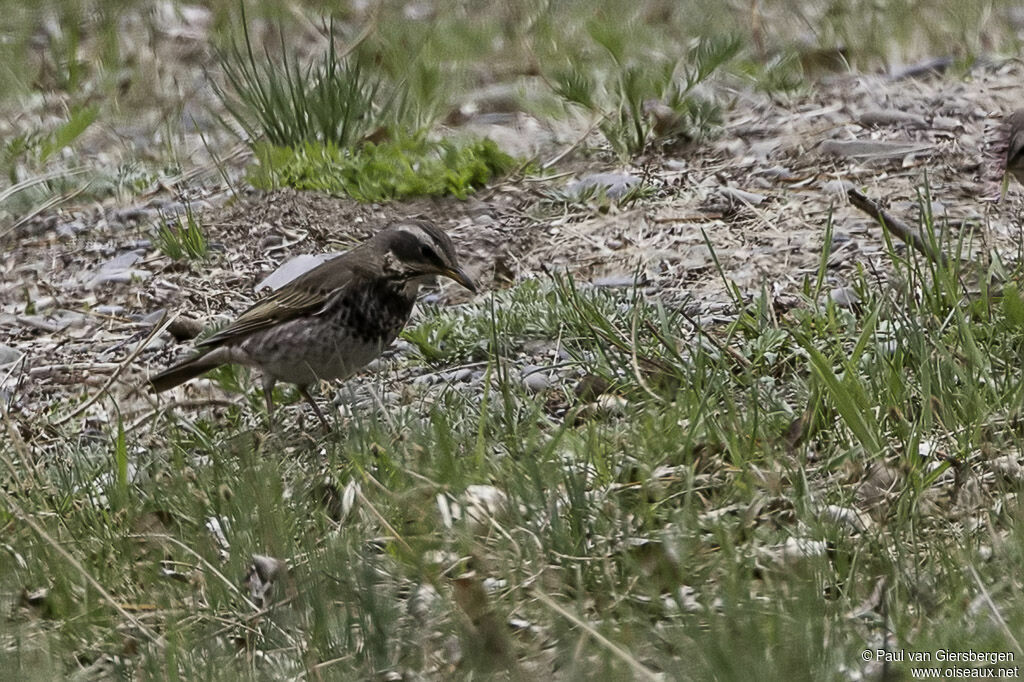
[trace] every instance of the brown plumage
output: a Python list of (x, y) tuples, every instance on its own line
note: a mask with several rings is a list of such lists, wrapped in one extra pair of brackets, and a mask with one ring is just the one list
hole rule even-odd
[(225, 328), (196, 345), (200, 353), (150, 378), (149, 383), (156, 393), (167, 390), (223, 364), (234, 363), (260, 368), (263, 374), (263, 387), (269, 413), (273, 411), (272, 390), (277, 380), (294, 383), (325, 425), (329, 425), (307, 389), (318, 380), (346, 379), (380, 355), (399, 333), (409, 319), (420, 284), (438, 275), (448, 277), (475, 292), (475, 284), (460, 267), (450, 237), (427, 220), (409, 219), (388, 226), (348, 253), (326, 261), (253, 305)]
[(1013, 176), (1024, 185), (1024, 109), (1017, 109), (1005, 119), (1004, 123), (1007, 140), (1007, 146), (1005, 160), (1005, 170)]

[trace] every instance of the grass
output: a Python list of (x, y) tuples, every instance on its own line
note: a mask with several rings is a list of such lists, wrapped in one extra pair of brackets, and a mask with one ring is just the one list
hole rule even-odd
[(174, 221), (162, 218), (156, 228), (156, 241), (158, 250), (174, 261), (187, 260), (206, 260), (209, 250), (207, 240), (197, 217), (190, 206), (186, 206), (185, 213)]
[[(459, 308), (427, 309), (403, 335), (411, 350), (339, 391), (348, 400), (331, 434), (307, 432), (301, 404), (285, 406), (272, 427), (245, 372), (221, 371), (213, 381), (228, 394), (250, 389), (228, 408), (178, 407), (137, 424), (121, 418), (112, 401), (109, 420), (61, 423), (66, 405), (47, 405), (53, 424), (4, 413), (0, 453), (0, 670), (17, 679), (76, 677), (323, 679), (413, 678), (733, 679), (892, 679), (910, 675), (907, 660), (884, 666), (876, 652), (1009, 651), (1020, 661), (1024, 611), (1019, 568), (1024, 552), (1019, 506), (1024, 308), (1016, 271), (1002, 273), (1005, 286), (988, 285), (990, 273), (930, 263), (889, 245), (893, 287), (867, 271), (855, 280), (859, 304), (841, 308), (826, 295), (828, 252), (794, 310), (778, 310), (769, 296), (735, 299), (732, 319), (712, 326), (638, 293), (587, 289), (568, 278), (533, 280)], [(709, 77), (753, 79), (769, 91), (797, 88), (800, 52), (844, 46), (851, 62), (869, 65), (931, 45), (948, 49), (953, 26), (968, 59), (985, 45), (1015, 45), (998, 16), (1005, 3), (853, 3), (827, 11), (802, 2), (759, 7), (775, 26), (813, 28), (812, 45), (788, 51), (792, 35), (756, 36), (748, 6), (738, 13), (721, 3), (627, 5), (604, 2), (492, 7), (468, 22), (461, 8), (409, 19), (404, 5), (383, 6), (345, 60), (332, 49), (281, 64), (243, 40), (226, 54), (220, 116), (235, 115), (258, 145), (255, 184), (300, 186), (373, 200), (418, 194), (465, 194), (508, 168), (509, 160), (485, 142), (456, 148), (422, 133), (464, 88), (544, 73), (563, 103), (601, 119), (607, 147), (628, 158), (710, 128), (717, 102), (695, 96)], [(6, 137), (1, 165), (19, 216), (46, 204), (47, 194), (69, 193), (60, 157), (79, 155), (83, 138), (136, 113), (161, 86), (112, 16), (134, 17), (148, 6), (129, 1), (115, 7), (73, 1), (52, 9), (62, 31), (34, 41), (42, 19), (18, 5), (0, 43), (3, 106), (17, 108), (41, 92), (58, 95), (60, 115)], [(171, 259), (203, 258), (207, 248), (200, 223), (190, 216), (158, 228), (157, 247)], [(132, 195), (153, 185), (163, 147), (143, 162), (96, 175)], [(281, 26), (280, 43), (301, 34), (303, 5), (291, 13), (256, 2), (249, 17)], [(214, 37), (226, 46), (241, 25), (234, 2), (211, 2)], [(266, 580), (251, 577), (254, 555), (281, 558), (290, 568)], [(536, 362), (551, 382), (537, 393), (521, 377)], [(931, 235), (952, 253), (968, 247), (935, 225)], [(713, 49), (675, 58), (698, 35)], [(21, 178), (24, 170), (58, 173), (53, 183)], [(550, 199), (594, 203), (608, 211), (607, 196)], [(640, 186), (619, 204), (644, 200), (652, 187)], [(671, 111), (644, 107), (653, 98)]]
[[(220, 64), (226, 83), (225, 87), (217, 87), (216, 92), (225, 109), (243, 128), (251, 140), (263, 140), (277, 147), (298, 147), (307, 143), (329, 144), (342, 149), (352, 147), (379, 129), (403, 123), (405, 92), (379, 73), (366, 69), (357, 57), (346, 58), (339, 55), (342, 46), (336, 45), (333, 25), (328, 27), (328, 43), (321, 55), (305, 67), (298, 64), (287, 48), (283, 49), (280, 64), (265, 45), (259, 58), (243, 12), (243, 45), (234, 44), (220, 53)], [(286, 43), (282, 27), (279, 31), (281, 45)]]
[[(267, 430), (258, 395), (218, 416), (182, 410), (134, 430), (118, 423), (108, 438), (31, 440), (10, 426), (0, 454), (4, 465), (5, 551), (0, 553), (0, 588), (16, 605), (3, 626), (0, 667), (22, 672), (45, 658), (65, 674), (76, 668), (98, 672), (211, 679), (407, 675), (478, 677), (512, 666), (524, 677), (643, 679), (660, 672), (677, 679), (747, 679), (753, 665), (761, 678), (845, 679), (851, 674), (880, 675), (882, 663), (861, 659), (864, 650), (1013, 652), (1022, 655), (1014, 635), (1024, 624), (1022, 585), (1015, 575), (1024, 547), (1017, 497), (1022, 393), (1018, 372), (1024, 304), (1014, 287), (962, 297), (972, 272), (928, 263), (893, 249), (892, 269), (908, 286), (888, 289), (862, 276), (858, 310), (837, 307), (821, 288), (824, 274), (806, 283), (803, 305), (780, 316), (767, 299), (743, 301), (733, 322), (709, 328), (638, 293), (582, 289), (569, 278), (531, 281), (470, 306), (426, 310), (404, 336), (414, 348), (386, 372), (434, 373), (475, 366), (476, 384), (416, 383), (383, 408), (358, 401), (345, 423), (323, 437), (296, 431), (292, 413), (283, 429)], [(239, 583), (255, 554), (281, 558), (291, 567), (257, 597)], [(535, 395), (520, 380), (520, 366), (539, 354), (554, 366), (551, 386)], [(575, 390), (582, 377), (600, 377), (604, 395), (579, 398)], [(97, 585), (139, 623), (118, 613)], [(910, 663), (891, 664), (905, 676)]]
[(641, 45), (634, 46), (627, 33), (608, 23), (593, 21), (587, 24), (590, 38), (602, 48), (605, 59), (582, 65), (571, 60), (567, 69), (558, 70), (550, 76), (554, 90), (566, 102), (583, 108), (599, 119), (598, 127), (605, 139), (621, 158), (628, 159), (643, 153), (652, 144), (670, 145), (704, 137), (719, 118), (718, 106), (707, 97), (698, 96), (694, 90), (738, 54), (742, 45), (739, 39), (728, 36), (703, 39), (682, 58), (655, 58)]
[[(406, 73), (391, 79), (383, 69), (367, 69), (355, 45), (347, 56), (340, 56), (333, 23), (325, 29), (329, 37), (325, 51), (307, 67), (300, 67), (286, 50), (279, 66), (266, 48), (258, 59), (246, 23), (241, 47), (235, 44), (221, 53), (220, 62), (228, 86), (216, 90), (229, 115), (244, 129), (258, 159), (248, 178), (255, 187), (266, 189), (285, 187), (345, 195), (367, 203), (416, 196), (452, 195), (461, 198), (513, 168), (513, 160), (488, 139), (458, 144), (427, 139), (435, 88), (412, 87), (429, 79), (421, 76), (411, 82)], [(281, 44), (286, 42), (280, 29)]]
[(359, 201), (370, 202), (419, 196), (453, 196), (465, 199), (470, 193), (512, 170), (515, 159), (502, 152), (491, 140), (479, 140), (458, 145), (444, 140), (437, 142), (419, 137), (363, 144), (351, 151), (330, 144), (308, 143), (296, 148), (261, 145), (256, 146), (257, 163), (250, 169), (249, 180), (256, 187), (266, 189), (289, 187), (351, 197)]

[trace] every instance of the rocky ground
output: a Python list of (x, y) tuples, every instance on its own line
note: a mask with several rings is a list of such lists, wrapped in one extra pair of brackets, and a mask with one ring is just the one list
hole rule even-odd
[[(453, 234), (462, 257), (486, 291), (563, 269), (593, 286), (628, 287), (636, 281), (646, 292), (712, 321), (731, 307), (723, 276), (748, 297), (764, 291), (784, 306), (817, 271), (828, 221), (834, 228), (828, 270), (833, 289), (842, 289), (853, 269), (863, 266), (884, 272), (884, 238), (875, 224), (845, 201), (845, 188), (854, 186), (914, 224), (926, 193), (937, 225), (966, 234), (971, 251), (994, 251), (1013, 261), (1019, 249), (1021, 189), (1013, 186), (999, 202), (1003, 136), (999, 119), (1018, 104), (1022, 68), (1016, 63), (978, 65), (965, 74), (936, 71), (931, 63), (893, 75), (833, 75), (806, 94), (779, 100), (751, 91), (732, 90), (725, 126), (717, 140), (674, 155), (651, 155), (626, 165), (586, 152), (586, 129), (550, 124), (514, 110), (465, 116), (459, 130), (489, 133), (511, 151), (556, 161), (545, 175), (512, 176), (466, 200), (425, 200), (379, 205), (292, 191), (253, 193), (237, 178), (246, 156), (235, 151), (231, 186), (197, 173), (195, 184), (156, 185), (142, 197), (42, 210), (6, 229), (0, 297), (2, 392), (12, 412), (30, 420), (63, 413), (100, 389), (115, 400), (95, 400), (87, 410), (106, 420), (114, 404), (134, 422), (153, 412), (154, 402), (140, 390), (144, 377), (184, 351), (182, 343), (204, 324), (228, 318), (253, 302), (259, 282), (294, 255), (344, 249), (396, 217), (417, 214), (430, 217)], [(160, 253), (153, 242), (156, 223), (183, 213), (187, 206), (198, 215), (214, 255), (206, 262), (175, 262)], [(466, 300), (464, 290), (449, 286), (430, 298), (451, 304)], [(138, 347), (165, 313), (177, 319), (171, 327)], [(611, 198), (588, 198), (588, 185)], [(615, 202), (633, 188), (633, 200)]]

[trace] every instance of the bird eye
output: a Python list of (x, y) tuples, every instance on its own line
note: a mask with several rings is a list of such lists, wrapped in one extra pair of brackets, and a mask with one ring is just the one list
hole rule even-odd
[(420, 250), (421, 255), (426, 261), (434, 263), (440, 262), (440, 259), (434, 251), (430, 246), (423, 244)]

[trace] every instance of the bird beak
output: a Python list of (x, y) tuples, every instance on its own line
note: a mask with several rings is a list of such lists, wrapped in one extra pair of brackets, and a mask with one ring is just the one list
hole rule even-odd
[(477, 286), (466, 272), (461, 268), (454, 266), (455, 267), (443, 269), (440, 274), (453, 280), (466, 288), (474, 294), (478, 293)]

